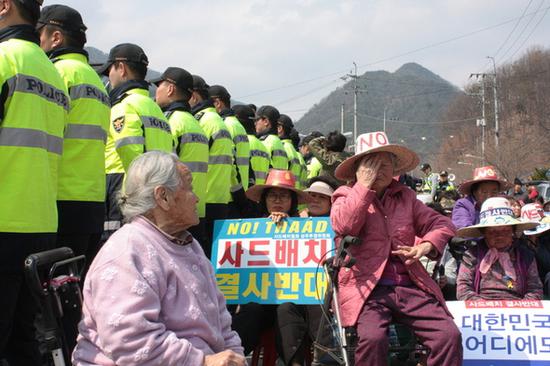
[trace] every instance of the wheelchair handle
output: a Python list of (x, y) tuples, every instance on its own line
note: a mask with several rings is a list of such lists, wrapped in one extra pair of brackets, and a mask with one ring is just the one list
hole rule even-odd
[(67, 247), (63, 247), (29, 255), (25, 261), (25, 274), (31, 291), (36, 295), (43, 298), (46, 294), (43, 284), (46, 279), (42, 279), (40, 276), (40, 271), (49, 270), (54, 263), (66, 260), (70, 258), (74, 257), (73, 251)]

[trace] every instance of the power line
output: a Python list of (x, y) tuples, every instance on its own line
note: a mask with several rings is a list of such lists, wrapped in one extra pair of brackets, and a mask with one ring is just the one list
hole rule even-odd
[[(455, 120), (443, 121), (422, 122), (414, 121), (389, 120), (393, 124), (416, 125), (431, 125), (452, 124), (461, 123), (475, 121), (482, 117), (473, 117), (471, 118)], [(372, 116), (360, 113), (359, 114), (363, 117), (380, 121), (383, 121), (383, 118), (379, 117)]]
[(511, 61), (516, 54), (520, 51), (528, 40), (533, 34), (544, 18), (548, 12), (549, 9), (547, 8), (545, 12), (544, 12), (539, 20), (535, 25), (529, 34), (524, 40), (520, 46), (519, 47), (506, 61), (506, 62)]
[(529, 2), (523, 11), (522, 15), (519, 17), (516, 23), (511, 31), (503, 42), (497, 50), (492, 56), (496, 58), (504, 46), (508, 41), (517, 28), (530, 6), (533, 1), (534, 0), (530, 0)]
[[(431, 48), (435, 47), (458, 40), (469, 37), (478, 33), (484, 32), (492, 29), (497, 28), (522, 18), (523, 17), (535, 14), (541, 11), (550, 9), (550, 7), (542, 9), (517, 17), (486, 27), (451, 38), (443, 41), (438, 42), (403, 53), (395, 55), (390, 57), (366, 64), (360, 65), (357, 67), (365, 67), (374, 65), (385, 62), (408, 55)], [(296, 86), (305, 84), (326, 78), (346, 73), (349, 70), (345, 69), (297, 82), (273, 88), (251, 93), (246, 95), (236, 97), (236, 99), (241, 99), (268, 93), (285, 89)]]
[(334, 84), (335, 83), (340, 81), (340, 79), (335, 79), (337, 80), (332, 80), (331, 82), (315, 88), (305, 92), (296, 96), (291, 97), (282, 101), (280, 101), (276, 103), (273, 104), (277, 106), (278, 106), (297, 100), (316, 92), (328, 87)]
[(512, 44), (504, 53), (501, 57), (501, 59), (504, 59), (508, 53), (512, 50), (519, 40), (523, 35), (529, 26), (533, 21), (536, 17), (537, 13), (542, 7), (542, 4), (543, 6), (545, 0), (541, 0), (541, 1), (537, 9), (537, 12), (533, 13), (531, 17), (527, 22), (519, 34), (512, 43)]

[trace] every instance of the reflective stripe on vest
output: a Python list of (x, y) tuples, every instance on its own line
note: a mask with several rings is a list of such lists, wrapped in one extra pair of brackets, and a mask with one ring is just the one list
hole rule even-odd
[(16, 92), (34, 94), (48, 101), (56, 104), (62, 107), (67, 111), (69, 111), (69, 102), (67, 97), (63, 91), (49, 84), (29, 75), (19, 74), (5, 81), (8, 86), (8, 98), (12, 96)]
[(46, 132), (38, 130), (23, 128), (16, 128), (4, 127), (0, 129), (0, 146), (26, 147), (37, 148), (41, 148), (55, 154), (61, 155), (63, 150), (63, 139), (59, 137), (48, 134)]
[(79, 139), (100, 140), (105, 142), (107, 138), (107, 134), (105, 130), (99, 126), (94, 125), (68, 124), (64, 137), (67, 138)]
[(237, 135), (233, 140), (234, 144), (237, 145), (239, 143), (248, 143), (248, 136), (246, 135)]
[(171, 133), (170, 127), (168, 123), (159, 119), (155, 117), (149, 116), (140, 116), (141, 122), (142, 122), (144, 127), (147, 128), (156, 128), (162, 130), (166, 132)]
[(220, 130), (218, 131), (212, 135), (212, 139), (215, 140), (226, 138), (231, 140), (231, 136), (228, 130)]
[(115, 146), (117, 149), (128, 145), (144, 145), (145, 143), (145, 137), (141, 136), (129, 136), (120, 139), (115, 142)]
[(273, 150), (272, 152), (272, 156), (288, 158), (286, 152), (284, 150), (280, 150), (276, 149), (278, 150)]
[(209, 158), (209, 164), (214, 164), (212, 165), (221, 164), (232, 164), (232, 156), (220, 155), (215, 156), (211, 155)]
[(255, 175), (256, 179), (262, 179), (266, 180), (268, 175), (268, 173), (261, 171), (255, 171)]
[(250, 153), (251, 157), (261, 157), (267, 159), (269, 159), (269, 154), (263, 151), (259, 150), (251, 150)]
[(88, 84), (81, 84), (73, 86), (69, 89), (69, 94), (71, 101), (83, 98), (94, 99), (102, 103), (108, 107), (110, 107), (110, 101), (107, 95), (95, 86)]
[(186, 162), (184, 163), (192, 173), (207, 173), (208, 169), (208, 163), (200, 162)]
[(208, 144), (208, 140), (205, 135), (201, 134), (193, 133), (188, 133), (181, 135), (180, 142), (181, 144), (190, 143), (197, 143)]

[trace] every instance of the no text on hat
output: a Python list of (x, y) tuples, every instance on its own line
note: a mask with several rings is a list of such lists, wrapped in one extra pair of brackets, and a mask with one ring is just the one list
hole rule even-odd
[(196, 90), (203, 90), (207, 91), (209, 86), (208, 85), (204, 79), (201, 76), (197, 75), (192, 75), (193, 83), (193, 89)]
[(141, 47), (137, 45), (129, 43), (124, 43), (115, 46), (111, 49), (106, 63), (97, 69), (97, 74), (108, 76), (108, 71), (110, 66), (116, 62), (120, 61), (125, 62), (131, 62), (148, 66), (149, 62), (147, 56)]
[(37, 22), (39, 27), (46, 25), (52, 25), (60, 27), (60, 28), (69, 32), (80, 33), (86, 33), (87, 28), (83, 22), (81, 15), (77, 10), (65, 5), (56, 4), (44, 7), (41, 12), (40, 17)]
[(220, 85), (213, 85), (208, 88), (208, 93), (210, 98), (217, 98), (226, 99), (230, 100), (231, 96), (225, 87), (224, 87)]
[(184, 69), (176, 67), (168, 67), (161, 76), (155, 79), (150, 80), (149, 82), (157, 86), (163, 81), (167, 81), (177, 86), (180, 90), (185, 91), (189, 91), (193, 89), (193, 80), (192, 76), (189, 72)]
[(397, 176), (414, 169), (419, 163), (419, 157), (415, 152), (404, 146), (395, 144), (390, 144), (385, 132), (380, 131), (363, 134), (357, 137), (355, 148), (355, 155), (347, 159), (338, 166), (335, 171), (335, 177), (343, 181), (355, 180), (355, 172), (358, 164), (366, 155), (381, 152), (388, 152), (395, 155), (393, 176)]
[(264, 105), (266, 106), (261, 106), (256, 112), (256, 117), (257, 119), (262, 118), (266, 118), (272, 123), (277, 123), (280, 117), (280, 113), (275, 107), (268, 105)]
[(232, 108), (236, 116), (241, 122), (246, 121), (253, 121), (255, 116), (254, 110), (250, 107), (247, 105), (234, 105)]
[(287, 170), (271, 169), (268, 174), (265, 185), (255, 185), (249, 188), (246, 192), (246, 196), (251, 200), (259, 203), (264, 190), (270, 188), (278, 188), (287, 189), (296, 193), (298, 200), (298, 204), (307, 203), (311, 200), (310, 196), (299, 189), (295, 188), (296, 182), (292, 173)]
[(295, 127), (294, 126), (294, 125), (291, 118), (288, 115), (284, 114), (280, 114), (280, 116), (277, 122), (278, 124), (282, 126), (286, 129), (290, 130)]

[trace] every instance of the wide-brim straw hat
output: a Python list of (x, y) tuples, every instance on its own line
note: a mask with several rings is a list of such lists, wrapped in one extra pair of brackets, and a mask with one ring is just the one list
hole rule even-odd
[(395, 144), (390, 144), (388, 138), (384, 132), (379, 131), (360, 135), (356, 140), (355, 149), (355, 155), (347, 159), (338, 166), (335, 171), (335, 177), (343, 181), (347, 181), (354, 180), (358, 162), (362, 160), (366, 155), (381, 152), (388, 152), (395, 155), (393, 176), (398, 176), (412, 170), (418, 165), (420, 161), (418, 156), (415, 152), (404, 146)]
[(521, 220), (528, 222), (539, 222), (538, 226), (531, 230), (525, 230), (524, 234), (528, 236), (541, 234), (549, 230), (550, 230), (550, 217), (545, 216), (545, 214), (543, 210), (543, 206), (537, 203), (531, 203), (524, 205), (521, 209)]
[(499, 184), (499, 191), (504, 191), (512, 187), (512, 184), (498, 177), (496, 170), (493, 166), (486, 166), (482, 167), (476, 168), (474, 170), (473, 179), (462, 183), (458, 188), (459, 192), (464, 195), (470, 195), (472, 186), (478, 183), (485, 182), (495, 182)]
[(300, 190), (295, 187), (295, 178), (291, 172), (287, 170), (271, 169), (266, 180), (266, 183), (261, 185), (255, 185), (249, 188), (246, 192), (246, 196), (251, 200), (259, 203), (265, 189), (272, 188), (278, 188), (287, 189), (296, 193), (298, 201), (298, 204), (306, 203), (311, 200), (308, 194)]
[(480, 223), (478, 224), (462, 228), (457, 231), (457, 236), (467, 238), (473, 238), (483, 236), (481, 229), (491, 227), (510, 226), (514, 226), (515, 230), (518, 232), (535, 228), (538, 224), (537, 222), (529, 222), (521, 221), (515, 218), (509, 202), (506, 198), (500, 197), (494, 197), (486, 200), (482, 205), (480, 213)]

